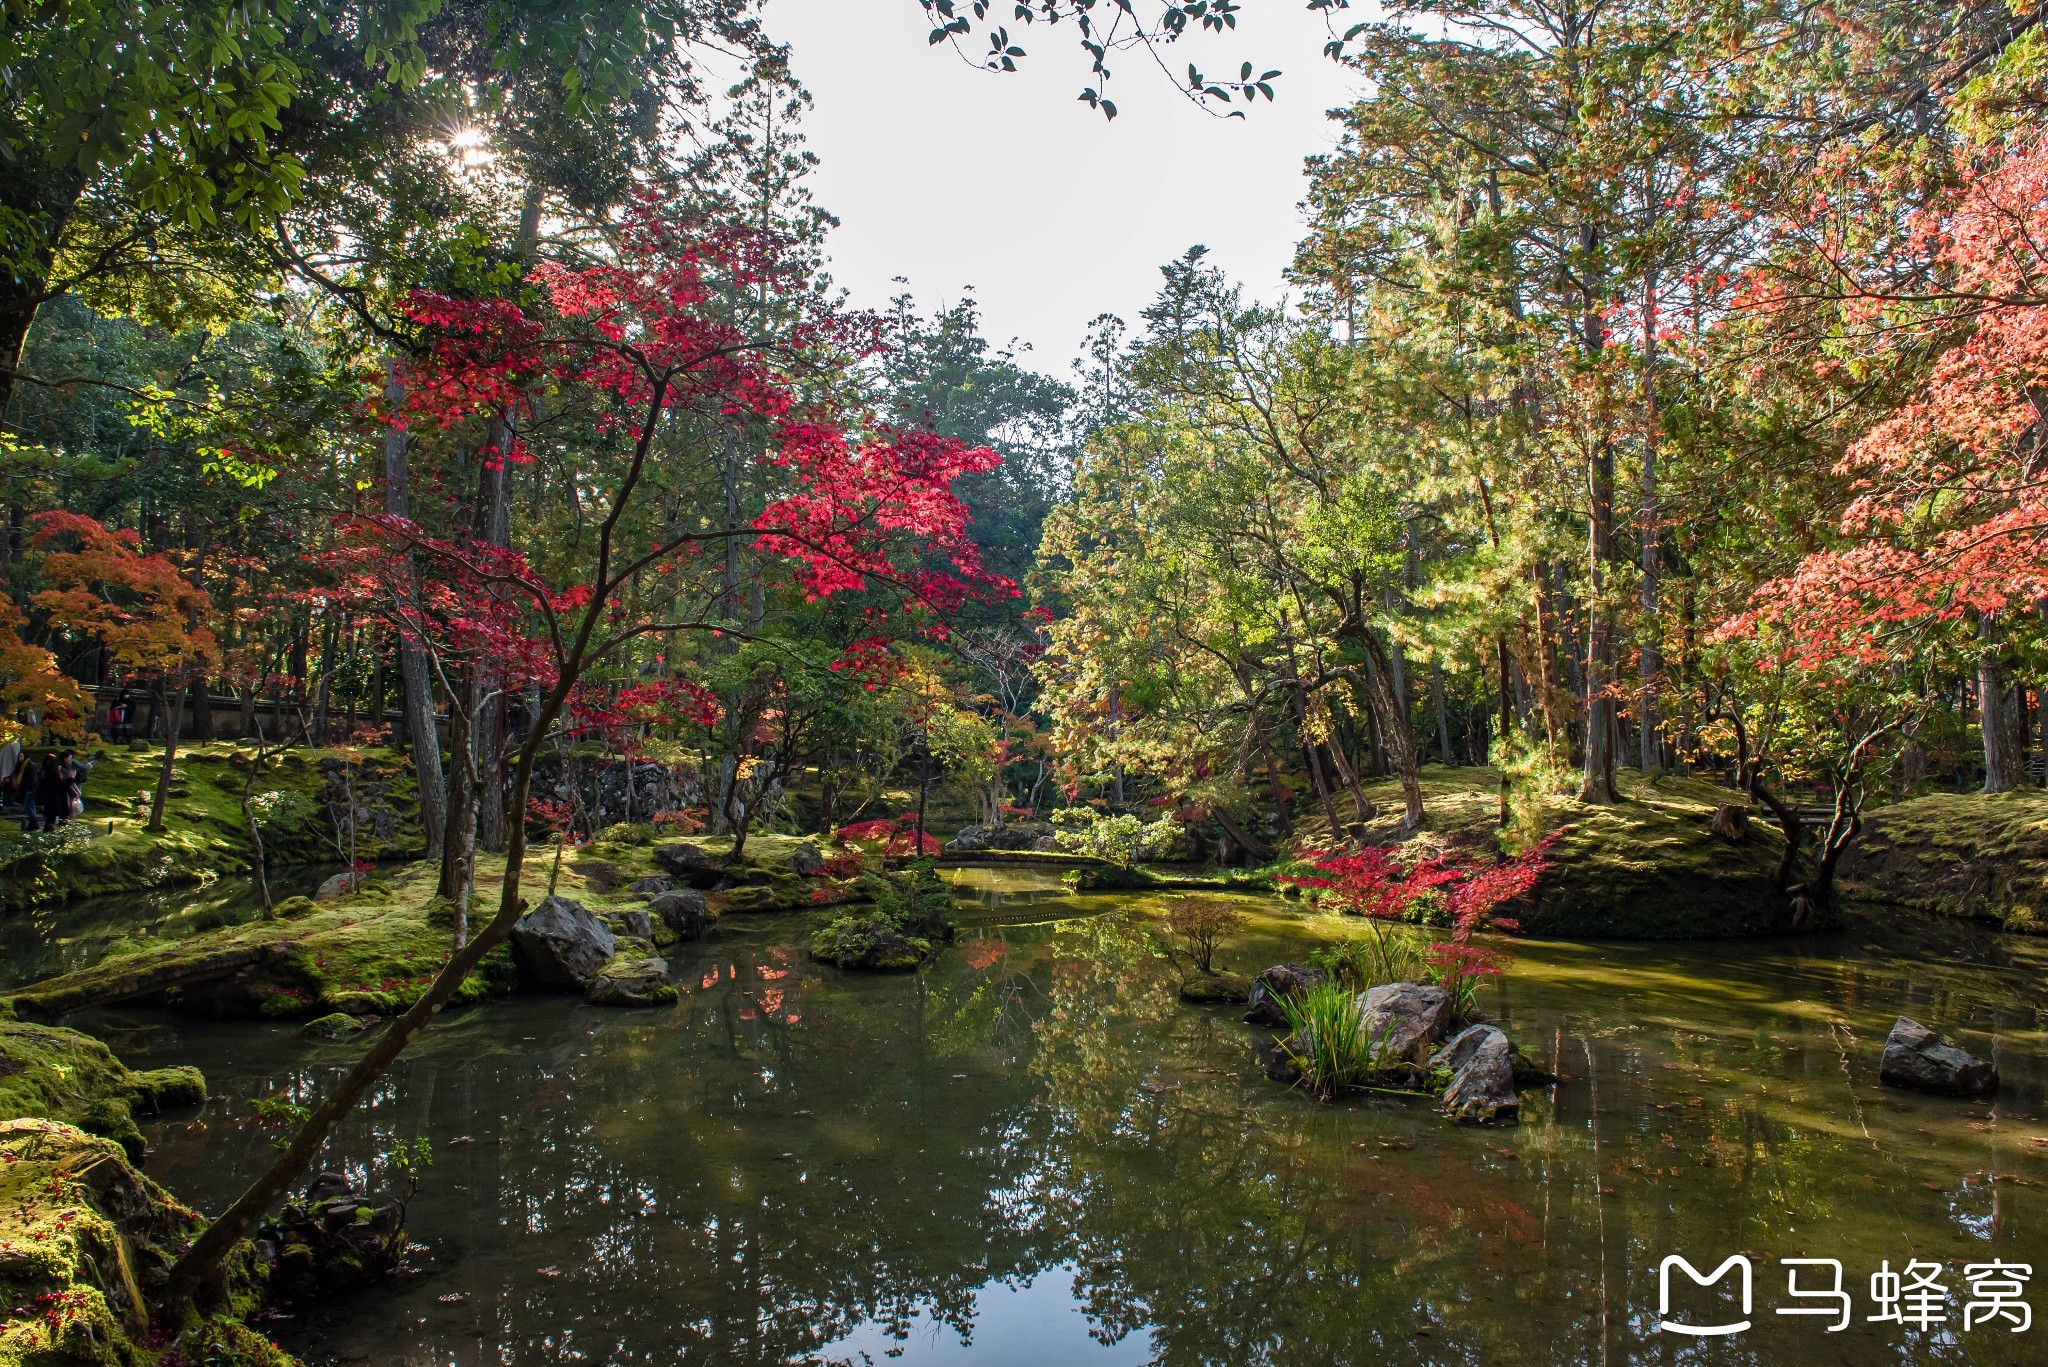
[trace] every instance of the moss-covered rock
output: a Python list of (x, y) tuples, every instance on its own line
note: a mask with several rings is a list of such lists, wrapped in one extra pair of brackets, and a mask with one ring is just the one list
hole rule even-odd
[(1205, 973), (1195, 972), (1184, 979), (1178, 988), (1181, 1000), (1199, 1004), (1241, 1004), (1248, 1000), (1251, 989), (1250, 980), (1241, 975), (1228, 973)]
[(150, 1331), (158, 1300), (179, 1250), (194, 1237), (204, 1222), (133, 1167), (118, 1145), (46, 1118), (0, 1120), (0, 1303), (17, 1308), (0, 1328), (0, 1367), (152, 1367), (203, 1362), (248, 1367), (293, 1367), (293, 1359), (238, 1320), (256, 1309), (261, 1286), (250, 1246), (245, 1244), (229, 1262), (227, 1315), (213, 1320), (189, 1319), (173, 1340)]
[(206, 1097), (205, 1081), (196, 1068), (180, 1067), (138, 1072), (127, 1069), (100, 1040), (59, 1027), (8, 1020), (0, 1023), (0, 1120), (33, 1117), (65, 1121), (119, 1144), (130, 1157), (139, 1161), (144, 1151), (143, 1137), (133, 1118), (136, 1113), (155, 1114), (165, 1108), (199, 1103)]
[(1845, 853), (1837, 873), (1844, 893), (1856, 899), (1993, 922), (2010, 931), (2048, 934), (2048, 792), (2032, 789), (1996, 794), (1935, 794), (1868, 811), (1861, 839)]

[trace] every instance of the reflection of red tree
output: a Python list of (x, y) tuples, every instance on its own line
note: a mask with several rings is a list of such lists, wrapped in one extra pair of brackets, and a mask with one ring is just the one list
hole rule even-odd
[(968, 968), (978, 971), (985, 970), (1006, 957), (1008, 949), (1007, 941), (999, 937), (988, 937), (975, 940), (965, 947), (961, 956)]
[[(1545, 1260), (1542, 1226), (1516, 1195), (1512, 1175), (1455, 1163), (1402, 1161), (1359, 1154), (1347, 1168), (1345, 1206), (1356, 1207), (1355, 1221), (1362, 1226), (1377, 1226), (1406, 1217), (1412, 1221), (1414, 1235), (1442, 1256), (1464, 1258), (1479, 1250), (1479, 1256), (1509, 1267), (1537, 1270)], [(1460, 1233), (1472, 1229), (1484, 1229), (1489, 1237), (1475, 1244)]]

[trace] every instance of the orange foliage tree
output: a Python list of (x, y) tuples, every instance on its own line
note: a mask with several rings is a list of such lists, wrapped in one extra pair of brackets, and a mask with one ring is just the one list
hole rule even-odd
[(30, 601), (56, 628), (97, 642), (105, 652), (109, 668), (151, 692), (168, 721), (164, 755), (146, 830), (161, 831), (188, 686), (219, 666), (217, 639), (204, 623), (212, 608), (205, 593), (190, 583), (165, 555), (145, 552), (136, 531), (108, 528), (89, 516), (53, 510), (31, 518), (30, 548), (41, 553), (40, 576), (48, 586)]

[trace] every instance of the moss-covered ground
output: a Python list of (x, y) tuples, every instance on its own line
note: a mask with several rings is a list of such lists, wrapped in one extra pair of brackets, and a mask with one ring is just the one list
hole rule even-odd
[[(185, 1009), (212, 1014), (272, 1016), (383, 1015), (403, 1010), (419, 997), (452, 949), (451, 906), (435, 895), (437, 868), (417, 861), (376, 877), (360, 890), (328, 903), (295, 896), (278, 904), (276, 917), (223, 926), (170, 943), (152, 939), (125, 944), (91, 967), (5, 993), (20, 1014), (50, 1018), (106, 1001), (159, 996)], [(551, 846), (532, 849), (522, 869), (521, 896), (533, 906), (554, 891), (600, 913), (644, 908), (647, 898), (630, 890), (642, 878), (663, 874), (652, 827), (609, 827), (596, 842), (564, 854), (558, 869)], [(802, 841), (791, 836), (751, 836), (743, 860), (728, 871), (734, 887), (705, 895), (711, 913), (788, 910), (831, 901), (832, 886), (796, 875), (788, 861)], [(473, 1001), (514, 991), (518, 980), (507, 949), (499, 947), (465, 983), (456, 1000)], [(479, 855), (475, 919), (486, 919), (495, 908), (504, 868), (501, 856)], [(730, 842), (705, 839), (700, 848), (722, 856)]]
[[(1782, 843), (1774, 825), (1752, 821), (1745, 840), (1734, 844), (1713, 834), (1710, 825), (1715, 807), (1740, 800), (1734, 791), (1699, 777), (1665, 774), (1648, 781), (1626, 770), (1617, 777), (1623, 801), (1612, 805), (1584, 804), (1569, 796), (1518, 789), (1512, 795), (1510, 825), (1504, 832), (1498, 823), (1499, 773), (1492, 768), (1427, 766), (1420, 772), (1426, 818), (1421, 832), (1404, 835), (1399, 782), (1387, 778), (1365, 786), (1379, 813), (1362, 831), (1367, 844), (1402, 844), (1483, 854), (1553, 836), (1548, 867), (1529, 902), (1517, 911), (1524, 934), (1554, 938), (1702, 939), (1793, 931), (1790, 901), (1773, 886)], [(1329, 838), (1320, 812), (1304, 809), (1297, 841), (1312, 844)], [(1350, 802), (1339, 800), (1339, 817), (1351, 816)]]
[(1838, 873), (1845, 892), (1859, 900), (1993, 922), (2008, 930), (2048, 934), (2048, 791), (2029, 789), (2000, 794), (1946, 793), (1919, 797), (1868, 812), (1863, 835), (1844, 857)]
[(178, 1067), (138, 1072), (127, 1068), (101, 1041), (68, 1029), (14, 1020), (0, 1020), (0, 1121), (33, 1116), (64, 1121), (120, 1144), (131, 1159), (140, 1160), (145, 1144), (133, 1117), (156, 1114), (165, 1107), (196, 1104), (206, 1098), (206, 1084), (196, 1068)]
[[(53, 833), (26, 836), (13, 822), (0, 827), (0, 910), (16, 910), (126, 892), (200, 884), (249, 872), (251, 849), (242, 804), (249, 752), (225, 742), (180, 748), (166, 805), (164, 831), (147, 832), (148, 799), (161, 770), (161, 747), (108, 746), (85, 755), (94, 763), (86, 784), (84, 814)], [(347, 836), (337, 829), (336, 816), (348, 811), (344, 778), (353, 784), (358, 819), (353, 853), (357, 858), (384, 859), (418, 852), (417, 800), (404, 760), (389, 750), (349, 752), (300, 749), (271, 758), (253, 783), (254, 794), (270, 794), (262, 835), (271, 865), (340, 862), (352, 852)]]
[(202, 1362), (227, 1367), (290, 1367), (294, 1360), (238, 1320), (256, 1308), (258, 1288), (248, 1245), (230, 1262), (228, 1313), (214, 1320), (188, 1319), (174, 1336), (164, 1331), (156, 1299), (179, 1252), (204, 1223), (198, 1214), (179, 1203), (132, 1166), (118, 1145), (66, 1124), (44, 1119), (0, 1120), (0, 1301), (10, 1309), (0, 1328), (0, 1367), (165, 1367)]

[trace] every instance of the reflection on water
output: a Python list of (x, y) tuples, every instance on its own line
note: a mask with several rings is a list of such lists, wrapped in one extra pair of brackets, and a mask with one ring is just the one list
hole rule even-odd
[[(12, 987), (94, 965), (117, 946), (149, 947), (213, 927), (244, 922), (261, 914), (261, 898), (250, 881), (235, 878), (200, 888), (187, 887), (109, 895), (57, 906), (31, 909), (0, 918), (0, 987)], [(336, 866), (298, 866), (273, 871), (269, 879), (273, 900), (313, 892)]]
[[(1448, 1128), (1421, 1103), (1386, 1096), (1326, 1107), (1267, 1082), (1257, 1068), (1264, 1037), (1226, 1011), (1181, 1005), (1143, 903), (1100, 916), (971, 929), (925, 973), (862, 978), (804, 960), (800, 920), (745, 920), (675, 957), (686, 987), (678, 1008), (620, 1013), (548, 996), (453, 1014), (418, 1043), (336, 1143), (357, 1168), (397, 1137), (431, 1135), (439, 1156), (412, 1218), (429, 1247), (420, 1274), (319, 1310), (283, 1335), (310, 1362), (452, 1364), (889, 1362), (1246, 1364), (2037, 1363), (2047, 1333), (1961, 1332), (1962, 1295), (1931, 1334), (1868, 1322), (1867, 1279), (1882, 1261), (1939, 1260), (1959, 1294), (1963, 1263), (2001, 1258), (2042, 1268), (2036, 1306), (2048, 1315), (2048, 1155), (2039, 960), (1938, 969), (1927, 954), (1853, 942), (1684, 949), (1532, 944), (1486, 1005), (1564, 1079), (1526, 1102), (1519, 1130)], [(185, 1199), (217, 1208), (268, 1151), (249, 1118), (254, 1096), (315, 1093), (362, 1045), (306, 1042), (286, 1026), (209, 1023), (129, 1010), (89, 1022), (134, 1060), (198, 1062), (217, 1088), (200, 1117), (153, 1126), (151, 1170)], [(1876, 1085), (1877, 1048), (1902, 1009), (1995, 1054), (2007, 1085), (1994, 1103), (1925, 1099)], [(1674, 1253), (1708, 1269), (1736, 1251), (1756, 1260), (1754, 1328), (1732, 1338), (1688, 1342), (1658, 1331), (1658, 1263)], [(1858, 1320), (1842, 1334), (1781, 1315), (1787, 1256), (1842, 1259)], [(1276, 901), (1225, 957), (1242, 970), (1304, 948), (1305, 926)]]

